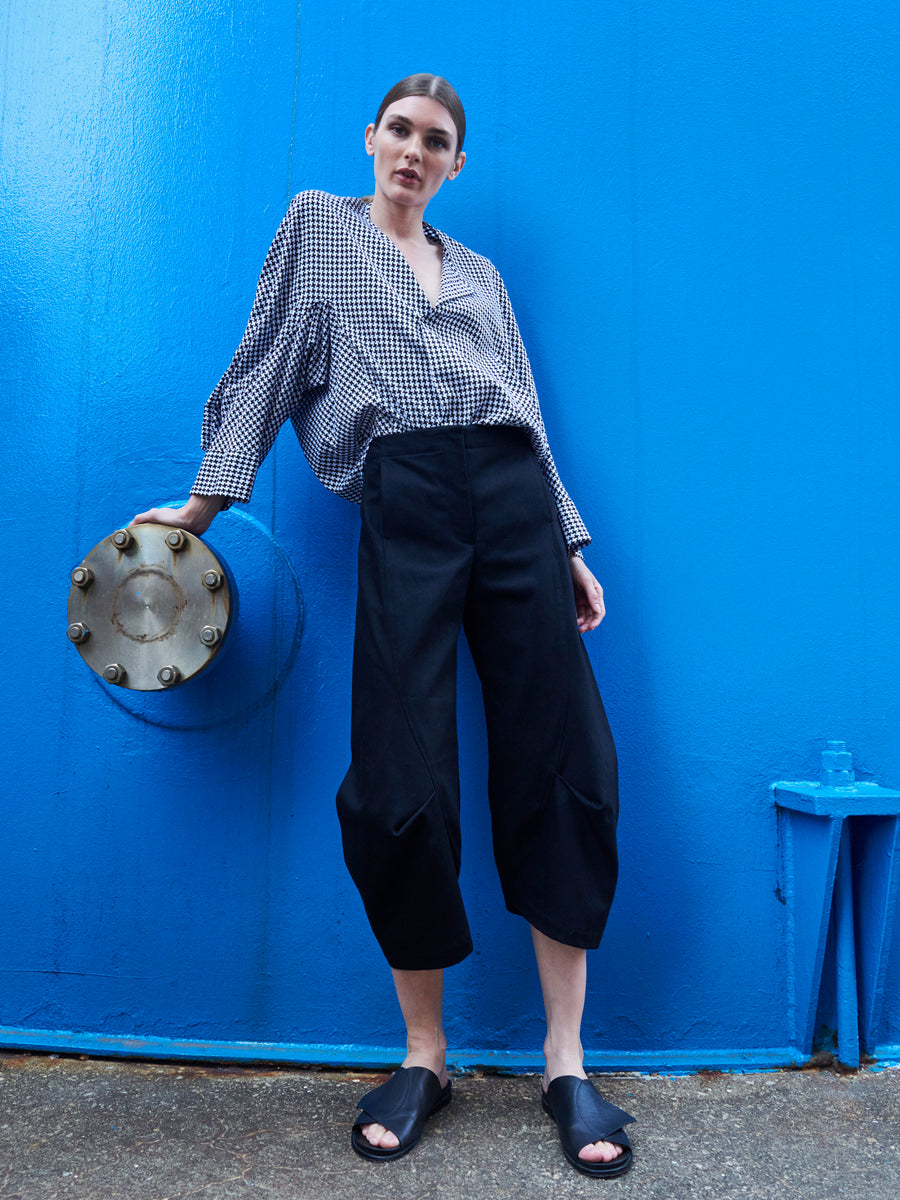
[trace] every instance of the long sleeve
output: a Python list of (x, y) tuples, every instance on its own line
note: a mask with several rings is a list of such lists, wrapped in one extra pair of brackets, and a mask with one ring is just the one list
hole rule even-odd
[(530, 365), (505, 285), (498, 273), (497, 278), (499, 301), (505, 332), (505, 343), (503, 349), (503, 362), (511, 383), (529, 396), (531, 401), (530, 424), (533, 448), (554, 499), (565, 539), (570, 550), (576, 550), (591, 543), (591, 538), (576, 508), (560, 479), (548, 443)]
[(304, 395), (327, 378), (328, 336), (321, 305), (305, 302), (302, 286), (303, 254), (303, 199), (300, 195), (293, 200), (266, 257), (246, 330), (232, 361), (207, 402), (204, 412), (201, 443), (205, 456), (191, 492), (202, 495), (222, 495), (241, 502), (249, 500), (257, 472), (268, 453), (282, 424), (289, 418), (300, 420)]

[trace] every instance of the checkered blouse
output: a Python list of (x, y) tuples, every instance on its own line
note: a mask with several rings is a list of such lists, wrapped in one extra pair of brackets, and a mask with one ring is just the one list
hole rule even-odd
[(285, 420), (290, 419), (314, 473), (327, 488), (354, 502), (361, 499), (363, 463), (372, 437), (416, 428), (471, 424), (520, 426), (527, 430), (557, 506), (568, 547), (585, 546), (591, 538), (559, 478), (548, 445), (531, 371), (505, 287), (494, 265), (426, 224), (425, 235), (444, 247), (439, 303), (432, 307), (402, 254), (370, 219), (366, 201), (307, 190), (294, 198), (267, 255), (246, 331), (231, 364), (207, 402), (202, 429), (203, 464), (191, 492), (248, 501), (258, 469)]

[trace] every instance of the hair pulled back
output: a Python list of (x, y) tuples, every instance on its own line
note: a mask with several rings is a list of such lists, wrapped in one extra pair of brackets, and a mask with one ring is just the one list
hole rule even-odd
[(408, 76), (396, 83), (385, 96), (378, 110), (374, 124), (377, 129), (385, 112), (391, 104), (406, 97), (421, 96), (433, 98), (443, 106), (451, 116), (457, 132), (456, 155), (462, 150), (465, 135), (466, 123), (464, 109), (457, 93), (450, 83), (442, 77), (432, 74), (420, 73)]

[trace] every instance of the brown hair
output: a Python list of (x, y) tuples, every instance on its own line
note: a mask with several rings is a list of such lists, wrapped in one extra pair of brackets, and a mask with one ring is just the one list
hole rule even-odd
[(410, 75), (401, 80), (393, 86), (383, 99), (377, 113), (374, 124), (377, 129), (385, 112), (391, 104), (406, 97), (415, 96), (424, 96), (432, 98), (444, 106), (452, 118), (457, 134), (456, 155), (462, 150), (466, 127), (465, 113), (458, 95), (450, 83), (440, 76), (424, 73)]

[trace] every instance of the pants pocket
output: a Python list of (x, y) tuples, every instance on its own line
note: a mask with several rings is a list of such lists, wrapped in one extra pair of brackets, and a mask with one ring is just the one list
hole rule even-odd
[(380, 465), (381, 530), (385, 539), (395, 541), (405, 541), (414, 545), (424, 535), (428, 538), (430, 530), (446, 523), (448, 506), (446, 473), (448, 465), (446, 455), (436, 452), (382, 459)]

